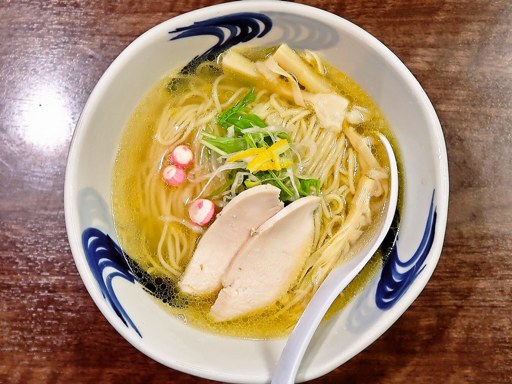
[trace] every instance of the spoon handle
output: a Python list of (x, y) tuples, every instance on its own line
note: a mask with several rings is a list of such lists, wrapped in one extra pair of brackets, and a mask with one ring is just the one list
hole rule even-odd
[(368, 261), (372, 257), (373, 253), (368, 253), (366, 257), (353, 259), (339, 267), (330, 273), (311, 300), (288, 339), (272, 379), (272, 384), (293, 384), (302, 359), (313, 335), (325, 314), (333, 302), (339, 294), (354, 278), (360, 271)]
[(378, 249), (389, 229), (395, 213), (398, 195), (398, 173), (395, 155), (389, 142), (385, 136), (379, 134), (380, 139), (386, 150), (389, 159), (390, 171), (390, 180), (389, 201), (385, 217), (378, 231), (379, 236), (360, 250), (357, 256), (333, 270), (327, 277), (313, 296), (289, 337), (273, 375), (271, 384), (290, 384), (294, 383), (297, 372), (305, 352), (319, 324), (334, 300), (364, 267)]

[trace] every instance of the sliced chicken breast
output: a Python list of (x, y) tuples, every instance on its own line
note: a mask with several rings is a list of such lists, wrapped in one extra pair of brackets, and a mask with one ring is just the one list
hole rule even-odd
[(211, 309), (211, 314), (214, 320), (219, 321), (230, 320), (264, 308), (272, 304), (287, 291), (302, 269), (306, 259), (310, 253), (314, 234), (314, 213), (320, 202), (320, 197), (308, 196), (297, 200), (283, 209), (260, 226), (255, 233), (242, 247), (230, 265), (222, 279), (223, 287)]
[(283, 208), (283, 204), (279, 199), (280, 189), (270, 185), (261, 185), (249, 189), (241, 193), (230, 201), (217, 216), (216, 219), (200, 239), (193, 256), (178, 284), (183, 293), (198, 295), (207, 295), (217, 292), (222, 288), (221, 279), (228, 266), (240, 248), (249, 238), (252, 232), (268, 219), (277, 213)]

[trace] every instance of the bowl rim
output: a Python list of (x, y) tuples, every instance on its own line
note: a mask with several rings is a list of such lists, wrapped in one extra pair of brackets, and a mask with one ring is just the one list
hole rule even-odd
[(170, 18), (152, 27), (131, 42), (111, 63), (95, 85), (84, 106), (78, 120), (70, 143), (66, 165), (64, 189), (64, 209), (67, 234), (73, 258), (81, 278), (89, 294), (104, 317), (122, 337), (142, 353), (165, 366), (202, 378), (232, 382), (260, 382), (261, 377), (253, 377), (199, 370), (195, 367), (162, 358), (142, 341), (136, 338), (115, 316), (95, 286), (95, 281), (89, 277), (90, 271), (86, 263), (75, 218), (74, 209), (76, 204), (74, 187), (77, 175), (75, 173), (79, 163), (78, 152), (80, 141), (86, 129), (85, 120), (96, 106), (105, 90), (110, 84), (111, 75), (121, 69), (126, 61), (136, 54), (139, 48), (162, 30), (171, 30), (173, 25), (215, 16), (217, 12), (229, 13), (264, 8), (264, 12), (269, 11), (290, 12), (296, 14), (307, 14), (324, 22), (341, 25), (343, 30), (349, 30), (363, 40), (392, 66), (409, 85), (428, 119), (427, 125), (431, 127), (429, 135), (436, 146), (439, 161), (436, 165), (435, 184), (440, 189), (436, 199), (438, 211), (435, 239), (428, 256), (430, 262), (417, 280), (400, 300), (398, 309), (388, 311), (382, 321), (377, 325), (363, 338), (354, 343), (349, 357), (334, 357), (331, 362), (298, 378), (302, 380), (310, 380), (328, 373), (365, 349), (390, 328), (412, 304), (423, 290), (430, 279), (438, 263), (441, 253), (447, 222), (449, 191), (449, 182), (446, 146), (441, 125), (434, 108), (425, 91), (415, 77), (400, 59), (380, 41), (372, 35), (347, 19), (316, 7), (297, 3), (283, 3), (272, 0), (250, 2), (235, 2), (213, 5), (187, 12)]

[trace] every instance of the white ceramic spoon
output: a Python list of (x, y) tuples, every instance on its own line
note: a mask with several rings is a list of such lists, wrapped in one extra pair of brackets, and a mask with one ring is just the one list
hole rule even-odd
[(332, 303), (368, 262), (377, 250), (388, 232), (395, 213), (398, 195), (398, 174), (396, 160), (390, 143), (383, 135), (378, 134), (386, 149), (390, 166), (390, 193), (386, 212), (376, 236), (354, 257), (331, 272), (314, 295), (289, 337), (272, 378), (272, 384), (293, 384), (302, 359), (309, 344), (319, 324)]

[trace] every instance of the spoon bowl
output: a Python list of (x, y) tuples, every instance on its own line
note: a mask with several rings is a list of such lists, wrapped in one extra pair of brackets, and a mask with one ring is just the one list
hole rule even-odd
[(384, 216), (376, 235), (352, 258), (332, 271), (326, 278), (312, 298), (289, 337), (281, 355), (272, 379), (272, 384), (293, 384), (294, 380), (303, 357), (310, 342), (318, 326), (332, 303), (345, 288), (350, 283), (369, 261), (382, 243), (388, 232), (395, 214), (398, 197), (398, 173), (396, 159), (391, 145), (385, 136), (379, 133), (378, 135), (385, 148), (390, 163), (390, 183), (389, 198)]

